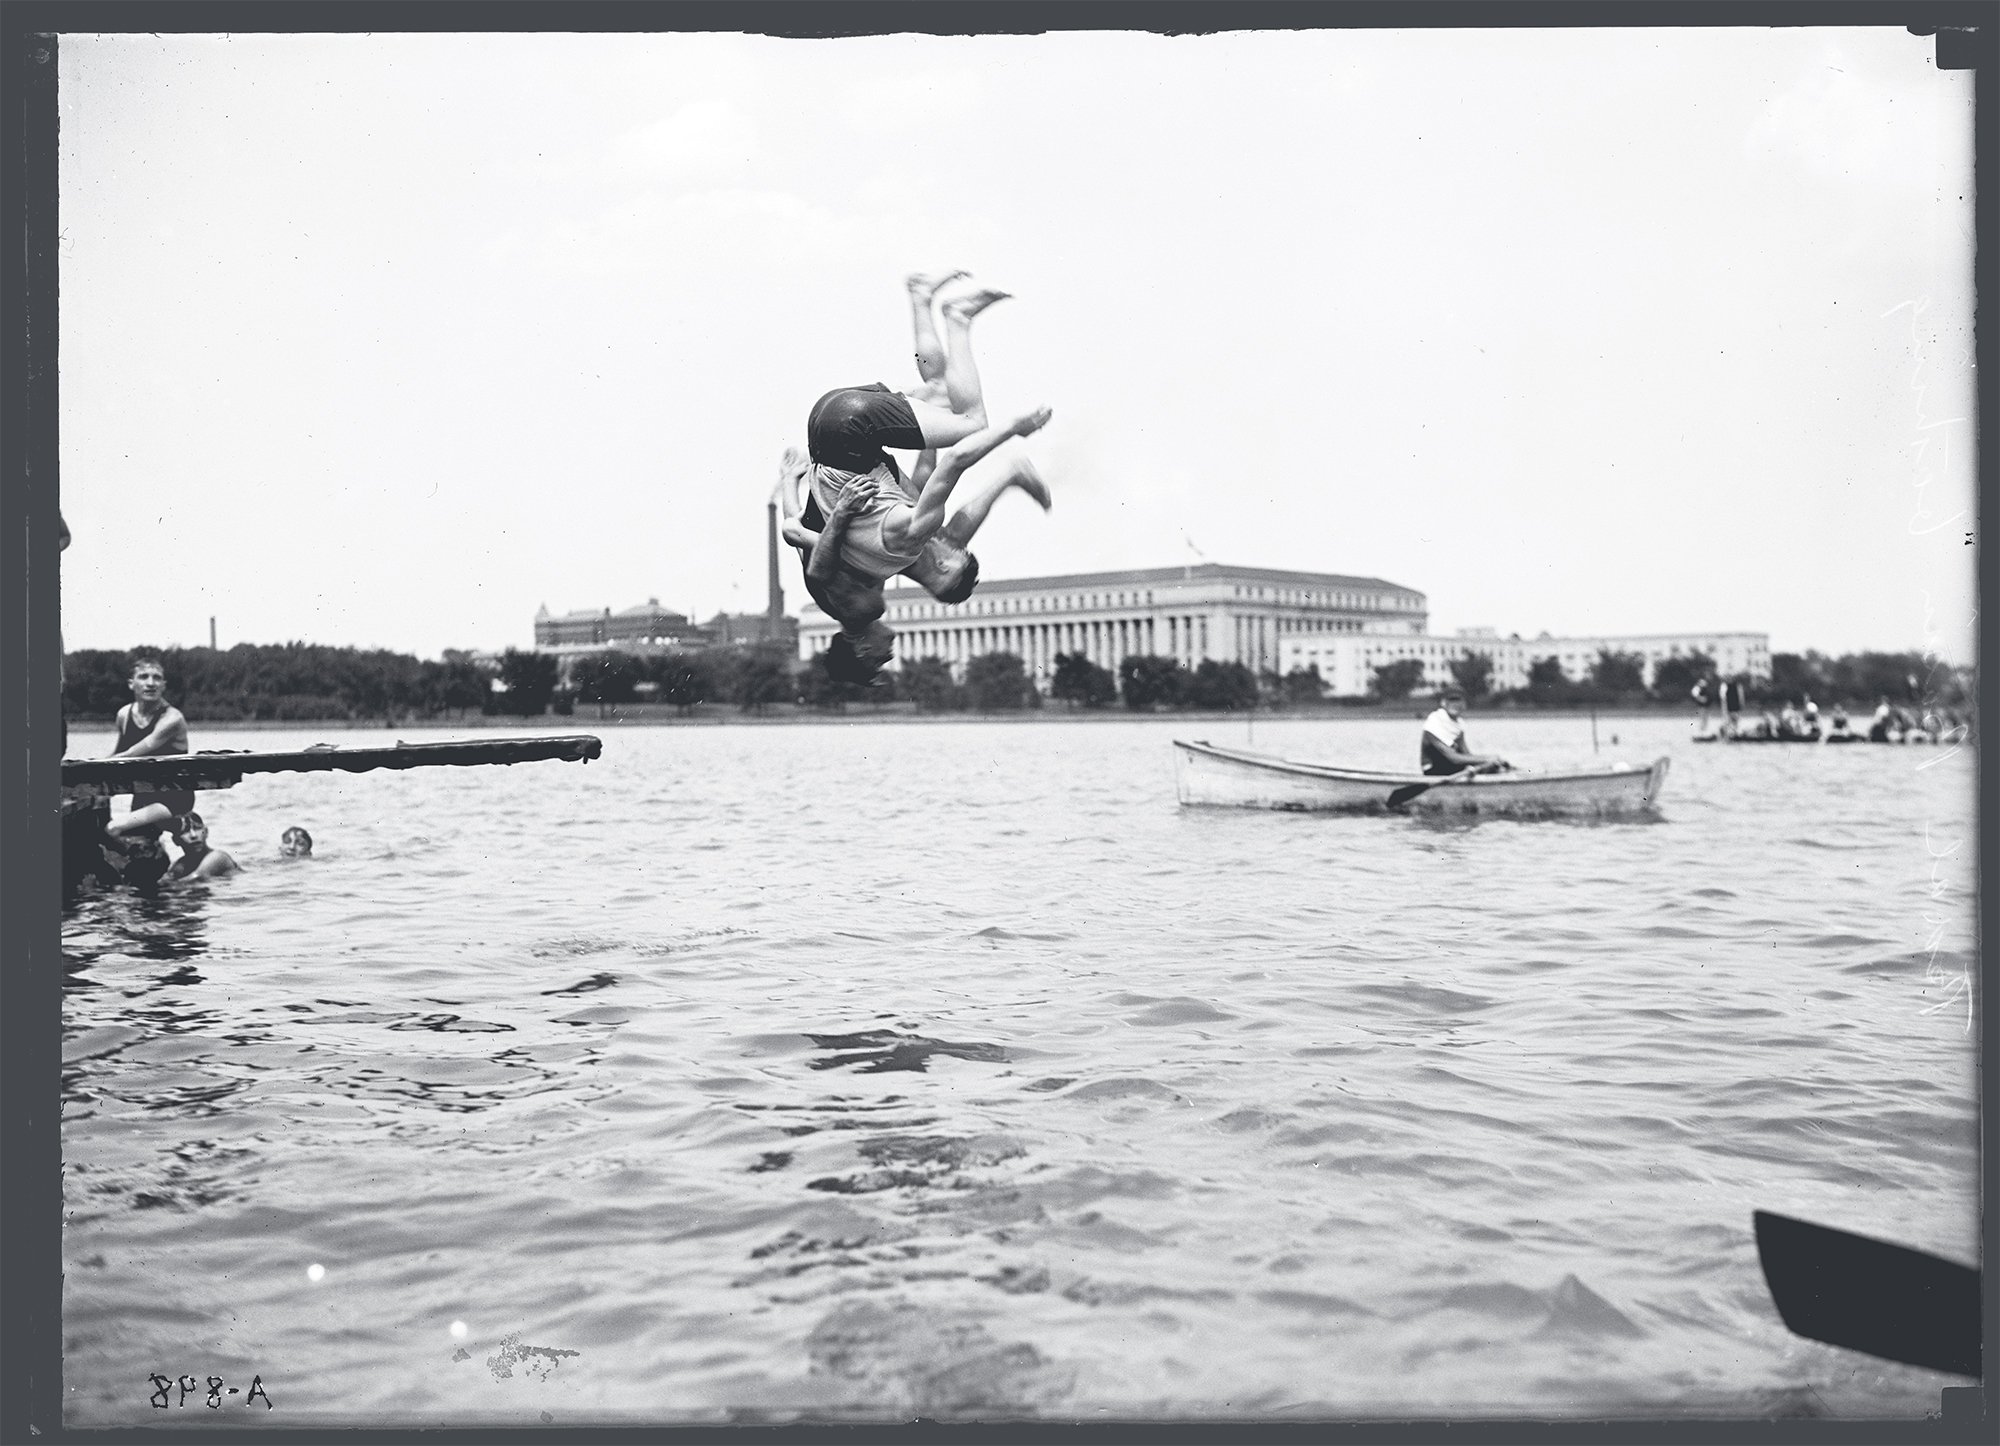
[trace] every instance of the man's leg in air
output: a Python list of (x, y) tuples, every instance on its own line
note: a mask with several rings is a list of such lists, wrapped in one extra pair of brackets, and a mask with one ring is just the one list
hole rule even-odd
[(1009, 438), (1038, 432), (1051, 418), (1051, 409), (1043, 407), (983, 430), (941, 453), (934, 470), (924, 483), (916, 503), (908, 509), (899, 508), (884, 520), (883, 538), (885, 545), (899, 550), (922, 544), (943, 528), (947, 503), (962, 473)]
[(937, 291), (949, 283), (967, 275), (962, 269), (938, 273), (913, 273), (905, 279), (912, 310), (915, 362), (924, 387), (916, 398), (937, 405), (946, 405), (947, 392), (944, 383), (946, 351), (936, 326), (933, 311)]
[(987, 307), (1007, 296), (1003, 291), (984, 289), (946, 300), (937, 310), (943, 321), (944, 361), (940, 379), (949, 411), (914, 397), (910, 401), (927, 448), (953, 446), (988, 426), (980, 380), (971, 350), (970, 331), (972, 320)]
[(998, 498), (1010, 488), (1019, 488), (1047, 511), (1052, 507), (1051, 493), (1030, 460), (1022, 455), (1006, 459), (1007, 467), (989, 480), (982, 477), (961, 501), (958, 508), (945, 522), (937, 535), (950, 545), (960, 548), (967, 548)]

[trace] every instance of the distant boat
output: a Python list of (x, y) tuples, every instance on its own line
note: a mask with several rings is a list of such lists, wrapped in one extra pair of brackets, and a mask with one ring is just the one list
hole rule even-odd
[(1816, 744), (1825, 741), (1868, 741), (1860, 735), (1851, 735), (1845, 739), (1824, 737), (1818, 732), (1803, 735), (1791, 734), (1749, 734), (1718, 732), (1696, 734), (1691, 741), (1696, 743), (1781, 744)]
[(1177, 787), (1180, 804), (1300, 811), (1371, 812), (1402, 811), (1526, 816), (1615, 814), (1652, 808), (1664, 784), (1670, 760), (1663, 756), (1647, 768), (1622, 764), (1576, 771), (1471, 773), (1442, 776), (1357, 769), (1284, 759), (1192, 741), (1176, 740)]
[(1953, 743), (1965, 741), (1971, 731), (1963, 724), (1940, 733), (1935, 739), (1931, 734), (1921, 729), (1890, 733), (1878, 739), (1859, 731), (1833, 729), (1824, 734), (1796, 735), (1733, 734), (1721, 732), (1697, 733), (1691, 740), (1696, 743), (1766, 744), (1771, 743), (1800, 744), (1839, 744), (1862, 743), (1927, 745), (1934, 742)]

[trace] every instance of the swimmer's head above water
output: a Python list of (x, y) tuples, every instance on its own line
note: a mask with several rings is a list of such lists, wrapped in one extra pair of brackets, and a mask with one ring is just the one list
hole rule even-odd
[(287, 828), (281, 836), (280, 845), (281, 855), (288, 858), (299, 857), (308, 857), (312, 856), (313, 842), (311, 836), (303, 827), (292, 826)]

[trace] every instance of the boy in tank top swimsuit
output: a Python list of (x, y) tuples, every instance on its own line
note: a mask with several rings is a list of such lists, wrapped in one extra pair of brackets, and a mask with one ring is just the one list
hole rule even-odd
[[(142, 657), (134, 660), (128, 684), (135, 699), (118, 712), (116, 745), (110, 757), (139, 757), (185, 754), (189, 751), (186, 722), (182, 714), (164, 699), (166, 676), (163, 664), (154, 658)], [(116, 840), (135, 833), (154, 838), (178, 816), (192, 812), (196, 801), (193, 791), (181, 789), (160, 789), (148, 784), (134, 784), (130, 812), (106, 824), (106, 834)]]

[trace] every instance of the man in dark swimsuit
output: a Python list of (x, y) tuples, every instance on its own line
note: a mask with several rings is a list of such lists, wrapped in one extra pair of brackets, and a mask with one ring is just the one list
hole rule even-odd
[(886, 606), (883, 590), (888, 577), (900, 573), (915, 580), (941, 602), (957, 605), (969, 598), (978, 580), (978, 563), (969, 545), (999, 496), (1010, 488), (1021, 488), (1047, 509), (1050, 503), (1047, 487), (1026, 457), (1013, 457), (1005, 470), (983, 480), (958, 511), (946, 517), (943, 510), (963, 472), (1008, 438), (1038, 429), (1050, 415), (1045, 409), (978, 433), (938, 457), (927, 449), (907, 478), (892, 466), (848, 477), (825, 515), (804, 484), (811, 467), (790, 448), (782, 459), (779, 486), (785, 519), (784, 536), (800, 553), (808, 591), (821, 609), (842, 626), (826, 653), (829, 673), (841, 682), (868, 682), (893, 656), (894, 632), (880, 621)]
[[(186, 721), (180, 711), (164, 700), (166, 677), (163, 664), (155, 658), (143, 657), (134, 660), (129, 683), (135, 701), (118, 711), (116, 747), (110, 757), (141, 757), (185, 754), (189, 751)], [(195, 809), (195, 793), (184, 789), (160, 789), (148, 784), (134, 784), (130, 812), (106, 825), (106, 834), (115, 840), (135, 833), (155, 838), (174, 819)]]
[[(950, 518), (942, 512), (962, 472), (1011, 434), (1024, 435), (1047, 421), (1046, 409), (991, 429), (969, 343), (971, 320), (1006, 293), (985, 289), (949, 299), (936, 309), (944, 324), (942, 341), (931, 310), (938, 289), (964, 272), (908, 277), (920, 386), (900, 394), (881, 384), (837, 389), (821, 397), (808, 415), (808, 461), (788, 450), (778, 485), (786, 516), (785, 537), (798, 550), (813, 600), (843, 627), (826, 653), (828, 672), (839, 681), (866, 683), (893, 655), (894, 632), (881, 622), (883, 582), (896, 573), (911, 577), (945, 604), (963, 603), (976, 587), (979, 566), (968, 545), (1000, 494), (1015, 485), (1049, 508), (1047, 487), (1026, 458), (1013, 458), (1008, 472), (983, 482)], [(906, 475), (887, 449), (919, 451), (919, 459)]]

